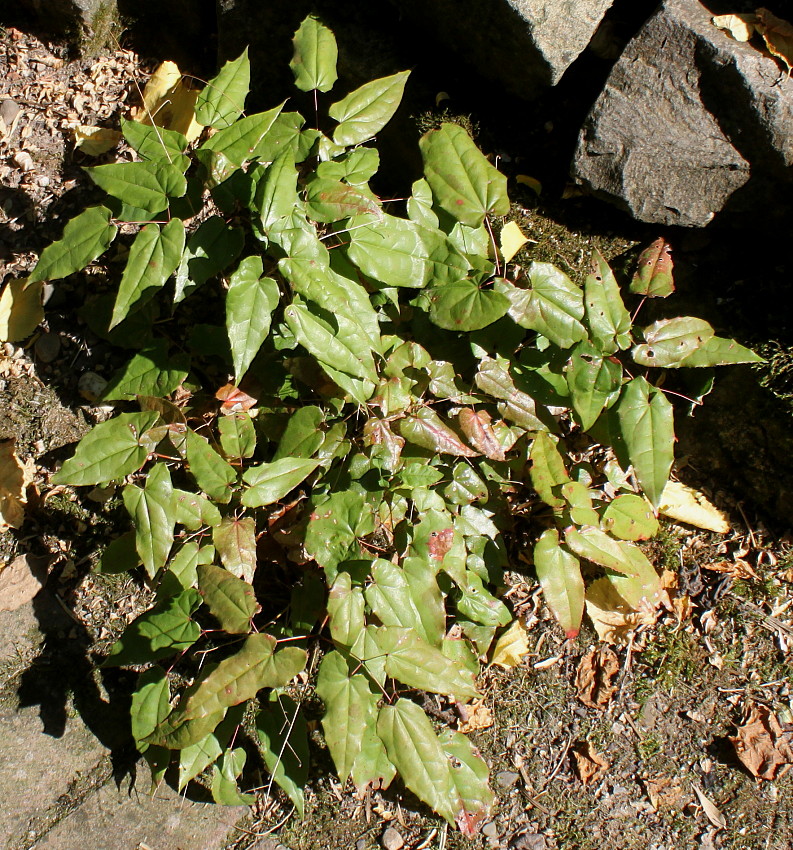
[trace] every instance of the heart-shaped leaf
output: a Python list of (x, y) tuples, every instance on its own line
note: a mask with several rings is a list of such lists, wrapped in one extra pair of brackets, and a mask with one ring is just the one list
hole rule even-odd
[(328, 111), (329, 115), (339, 123), (334, 132), (333, 139), (336, 144), (346, 146), (360, 144), (371, 138), (385, 126), (394, 114), (401, 101), (405, 85), (410, 72), (406, 71), (366, 83), (330, 107)]
[(316, 90), (323, 92), (329, 91), (337, 79), (336, 67), (338, 52), (335, 37), (330, 29), (323, 25), (314, 15), (305, 18), (293, 37), (294, 52), (290, 64), (297, 88), (306, 92)]

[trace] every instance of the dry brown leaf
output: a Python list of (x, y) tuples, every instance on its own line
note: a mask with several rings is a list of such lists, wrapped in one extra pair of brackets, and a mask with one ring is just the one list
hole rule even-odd
[(658, 620), (658, 610), (647, 607), (636, 609), (630, 607), (607, 578), (600, 578), (592, 582), (586, 590), (585, 602), (587, 613), (593, 624), (600, 639), (606, 643), (619, 644), (626, 642), (632, 632), (641, 625), (652, 625)]
[(724, 30), (729, 33), (732, 38), (740, 42), (748, 42), (754, 33), (757, 16), (753, 14), (728, 14), (712, 17), (712, 23), (718, 28)]
[(704, 529), (720, 533), (725, 533), (729, 531), (730, 527), (725, 515), (711, 504), (703, 494), (677, 481), (669, 481), (662, 492), (659, 511), (670, 518)]
[(619, 670), (619, 662), (617, 656), (609, 647), (603, 646), (596, 650), (591, 650), (583, 656), (578, 666), (576, 674), (576, 686), (579, 700), (586, 705), (593, 708), (606, 708), (617, 688), (615, 680)]
[(649, 801), (655, 809), (664, 808), (671, 808), (676, 806), (680, 803), (683, 796), (683, 790), (679, 784), (673, 779), (663, 775), (659, 775), (651, 779), (647, 779), (643, 781)]
[(48, 563), (48, 559), (25, 555), (20, 555), (8, 564), (0, 568), (0, 611), (14, 611), (31, 600), (46, 582)]
[(736, 558), (732, 561), (722, 561), (705, 564), (702, 564), (702, 568), (712, 571), (727, 574), (731, 576), (735, 579), (744, 580), (748, 579), (759, 580), (759, 577), (751, 565), (743, 559)]
[(195, 119), (194, 110), (199, 91), (188, 89), (184, 82), (181, 72), (175, 62), (167, 61), (158, 66), (145, 88), (143, 94), (143, 106), (133, 109), (131, 115), (133, 120), (146, 124), (155, 124), (183, 134), (190, 143), (199, 137), (204, 127)]
[(107, 152), (115, 147), (123, 137), (121, 131), (95, 126), (79, 125), (74, 129), (75, 141), (75, 146), (90, 156), (98, 156)]
[(756, 12), (757, 21), (756, 28), (762, 35), (768, 50), (775, 57), (782, 60), (786, 67), (789, 77), (793, 66), (793, 24), (776, 16), (765, 8), (758, 8)]
[(754, 777), (770, 780), (780, 778), (788, 772), (793, 761), (793, 741), (790, 734), (784, 731), (776, 718), (767, 707), (759, 704), (752, 704), (749, 709), (748, 716), (743, 724), (737, 728), (737, 734), (729, 738), (735, 748), (737, 756)]
[(576, 744), (572, 749), (575, 770), (581, 782), (585, 785), (601, 780), (611, 765), (601, 754), (597, 753), (590, 742), (584, 741)]
[(724, 816), (712, 801), (707, 797), (702, 789), (697, 784), (691, 784), (697, 796), (705, 814), (709, 821), (717, 828), (723, 829), (727, 826), (727, 822)]
[(491, 727), (494, 721), (491, 710), (485, 704), (484, 699), (476, 700), (467, 705), (459, 704), (458, 709), (461, 715), (461, 720), (458, 727), (460, 732), (466, 733)]
[(493, 650), (491, 661), (491, 665), (495, 665), (506, 669), (519, 666), (523, 656), (529, 652), (528, 633), (525, 625), (522, 620), (516, 619), (498, 639)]
[(24, 506), (27, 500), (26, 495), (27, 486), (33, 481), (33, 466), (32, 462), (22, 463), (17, 456), (14, 450), (15, 440), (5, 440), (0, 443), (0, 531), (9, 527), (20, 528), (24, 519)]
[(8, 280), (0, 296), (0, 342), (16, 342), (24, 339), (30, 335), (44, 318), (44, 313), (42, 303), (42, 292), (43, 282), (37, 282), (26, 287), (26, 279)]

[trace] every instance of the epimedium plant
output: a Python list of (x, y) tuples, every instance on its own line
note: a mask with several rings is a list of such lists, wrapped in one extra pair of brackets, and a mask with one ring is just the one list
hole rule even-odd
[[(118, 482), (134, 529), (108, 545), (99, 567), (109, 573), (141, 568), (156, 595), (153, 607), (131, 622), (104, 663), (142, 668), (132, 703), (132, 733), (157, 782), (174, 766), (180, 789), (210, 769), (212, 797), (223, 805), (250, 802), (243, 778), (247, 753), (238, 730), (255, 728), (263, 763), (301, 813), (308, 770), (308, 726), (292, 680), (316, 673), (316, 692), (324, 705), (323, 734), (339, 776), (359, 788), (388, 786), (395, 777), (448, 821), (471, 833), (493, 802), (486, 765), (465, 735), (446, 727), (437, 733), (420, 696), (431, 692), (463, 703), (477, 698), (480, 664), (512, 614), (490, 589), (502, 582), (511, 504), (529, 485), (548, 508), (532, 559), (549, 605), (570, 638), (579, 632), (586, 596), (603, 582), (631, 608), (652, 603), (660, 579), (636, 542), (655, 534), (657, 509), (673, 463), (673, 408), (651, 373), (759, 359), (700, 320), (682, 316), (635, 327), (609, 266), (596, 251), (583, 289), (550, 263), (533, 262), (521, 269), (492, 228), (510, 211), (506, 180), (458, 125), (445, 124), (420, 139), (424, 170), (399, 216), (368, 187), (380, 161), (371, 139), (392, 119), (409, 73), (372, 81), (328, 106), (328, 136), (282, 104), (264, 113), (244, 114), (251, 70), (246, 53), (223, 67), (196, 98), (195, 119), (210, 129), (192, 150), (184, 136), (164, 127), (126, 120), (121, 129), (136, 159), (85, 169), (109, 199), (70, 220), (61, 240), (45, 248), (26, 285), (72, 275), (107, 252), (122, 229), (132, 242), (108, 260), (123, 264), (117, 291), (86, 317), (99, 332), (140, 351), (111, 380), (103, 397), (124, 411), (92, 428), (52, 481), (77, 486)], [(326, 94), (336, 82), (336, 46), (332, 31), (310, 16), (295, 34), (292, 67), (298, 90)], [(225, 323), (194, 327), (187, 339), (171, 340), (185, 301), (212, 280), (224, 302)], [(673, 290), (668, 253), (660, 243), (646, 251), (630, 288), (639, 297), (666, 297)], [(602, 464), (586, 461), (570, 446), (582, 437), (604, 447)], [(293, 585), (285, 605), (274, 590), (276, 573), (286, 570)], [(169, 300), (173, 323), (154, 321)], [(586, 587), (581, 565), (600, 577)]]

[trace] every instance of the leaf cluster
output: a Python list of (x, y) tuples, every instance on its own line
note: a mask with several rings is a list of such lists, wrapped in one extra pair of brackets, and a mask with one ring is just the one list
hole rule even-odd
[[(629, 605), (636, 608), (658, 591), (658, 576), (635, 542), (655, 534), (657, 508), (673, 462), (673, 407), (649, 371), (752, 360), (754, 355), (695, 318), (678, 317), (635, 327), (609, 266), (597, 251), (583, 288), (547, 262), (518, 267), (492, 233), (509, 208), (507, 182), (458, 125), (446, 124), (420, 139), (425, 176), (414, 184), (402, 214), (369, 188), (380, 161), (372, 140), (396, 112), (408, 72), (369, 82), (328, 106), (328, 135), (282, 105), (251, 116), (243, 112), (251, 72), (246, 53), (224, 67), (196, 99), (195, 120), (211, 128), (196, 146), (169, 128), (127, 121), (122, 130), (137, 159), (86, 169), (109, 199), (68, 222), (62, 239), (45, 249), (27, 284), (71, 275), (108, 251), (123, 224), (138, 223), (103, 332), (121, 334), (138, 351), (111, 381), (106, 395), (125, 410), (90, 431), (53, 479), (69, 486), (119, 482), (135, 530), (107, 547), (102, 570), (141, 569), (156, 592), (156, 604), (130, 624), (104, 664), (143, 667), (132, 705), (132, 732), (157, 781), (174, 764), (180, 788), (211, 768), (211, 793), (219, 804), (248, 802), (242, 778), (247, 755), (238, 733), (243, 715), (253, 713), (258, 745), (272, 778), (302, 812), (309, 757), (303, 690), (290, 685), (320, 648), (315, 691), (324, 703), (323, 730), (339, 776), (359, 788), (388, 786), (395, 776), (449, 822), (472, 833), (492, 802), (486, 765), (465, 736), (448, 728), (439, 733), (415, 697), (425, 691), (462, 703), (475, 698), (481, 662), (512, 614), (493, 592), (510, 560), (504, 538), (520, 500), (548, 506), (532, 559), (549, 604), (570, 637), (578, 633), (586, 596), (584, 562)], [(296, 33), (292, 67), (298, 89), (326, 93), (336, 83), (336, 47), (332, 32), (310, 16)], [(151, 309), (178, 311), (205, 286), (223, 295), (224, 321), (176, 344), (153, 328)], [(651, 246), (630, 289), (641, 297), (667, 296), (673, 287), (664, 244)], [(273, 605), (271, 576), (288, 564), (295, 584), (285, 606)], [(580, 461), (570, 446), (581, 433), (602, 447), (607, 464)], [(190, 684), (172, 694), (174, 664)], [(226, 386), (207, 383), (219, 361)]]

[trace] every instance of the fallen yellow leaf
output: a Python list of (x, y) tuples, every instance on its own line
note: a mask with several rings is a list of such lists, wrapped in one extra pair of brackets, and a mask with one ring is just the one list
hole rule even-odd
[(502, 229), (500, 236), (501, 250), (502, 255), (505, 262), (510, 262), (524, 244), (526, 244), (529, 240), (521, 231), (518, 225), (514, 222), (508, 222)]
[(98, 156), (114, 148), (123, 137), (120, 131), (95, 126), (79, 125), (74, 131), (76, 141), (74, 146), (90, 156)]
[(14, 450), (15, 443), (13, 439), (0, 442), (0, 532), (8, 527), (20, 528), (24, 519), (24, 506), (27, 500), (26, 493), (27, 488), (33, 479), (33, 467), (31, 463), (21, 463)]
[(42, 292), (43, 282), (37, 282), (27, 287), (25, 278), (8, 281), (0, 296), (0, 342), (15, 342), (23, 339), (30, 335), (44, 318), (42, 303)]
[(195, 119), (195, 104), (200, 91), (187, 88), (176, 62), (167, 61), (158, 66), (145, 88), (143, 94), (143, 105), (132, 110), (130, 118), (141, 123), (159, 126), (181, 133), (191, 142), (198, 138), (204, 127)]
[(757, 16), (753, 14), (728, 14), (712, 17), (712, 23), (718, 28), (727, 31), (732, 38), (740, 42), (748, 42), (754, 33)]
[(719, 533), (725, 533), (729, 531), (730, 527), (725, 515), (709, 502), (703, 494), (677, 481), (669, 481), (665, 487), (660, 500), (659, 511), (666, 516), (684, 523)]
[(645, 604), (638, 609), (633, 609), (620, 595), (608, 578), (598, 578), (587, 587), (585, 599), (586, 611), (600, 639), (606, 643), (619, 644), (626, 642), (633, 631), (641, 625), (653, 625), (657, 620), (659, 611)]
[(518, 618), (509, 627), (498, 639), (493, 650), (491, 661), (491, 665), (499, 666), (505, 669), (518, 666), (521, 662), (522, 657), (529, 652), (526, 626)]

